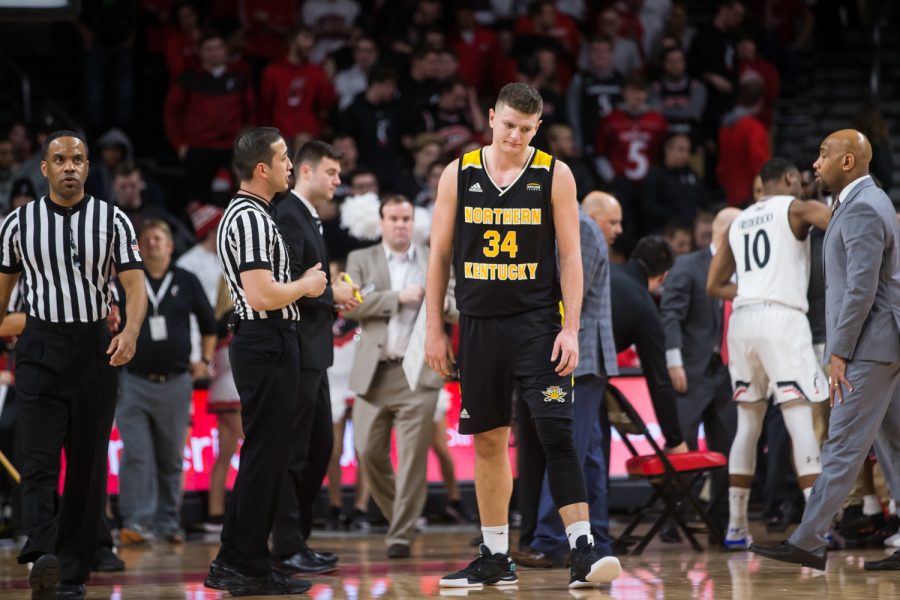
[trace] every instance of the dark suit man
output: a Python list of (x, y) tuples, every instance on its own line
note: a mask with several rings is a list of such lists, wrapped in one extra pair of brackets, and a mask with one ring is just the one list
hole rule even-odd
[[(337, 557), (330, 553), (317, 553), (306, 545), (311, 530), (313, 505), (327, 470), (333, 443), (330, 397), (326, 370), (333, 362), (333, 340), (332, 327), (336, 305), (352, 308), (357, 304), (354, 298), (355, 287), (343, 281), (329, 281), (324, 293), (317, 298), (303, 298), (297, 302), (301, 315), (299, 330), (301, 359), (300, 366), (300, 401), (302, 408), (298, 413), (290, 450), (291, 457), (288, 469), (295, 474), (293, 481), (301, 481), (302, 485), (284, 486), (272, 532), (274, 557), (278, 568), (288, 572), (322, 573), (334, 570)], [(331, 200), (340, 182), (340, 153), (328, 144), (314, 140), (300, 148), (294, 159), (295, 187), (279, 200), (276, 207), (276, 222), (288, 246), (291, 272), (296, 278), (318, 264), (328, 274), (328, 256), (316, 207)]]
[[(842, 130), (829, 135), (820, 146), (820, 155), (814, 166), (816, 174), (836, 196), (836, 204), (823, 241), (826, 289), (826, 352), (831, 362), (830, 389), (832, 400), (828, 439), (822, 449), (822, 471), (814, 485), (801, 523), (788, 540), (775, 547), (750, 546), (751, 550), (764, 556), (824, 570), (827, 557), (826, 536), (835, 514), (839, 511), (873, 442), (894, 497), (900, 497), (900, 309), (900, 230), (891, 201), (868, 174), (872, 148), (863, 134), (854, 130)], [(865, 563), (866, 570), (900, 570), (900, 550), (885, 559)]]
[[(723, 361), (722, 341), (724, 308), (722, 301), (709, 297), (706, 292), (706, 280), (714, 252), (725, 244), (729, 226), (740, 210), (727, 207), (718, 213), (713, 224), (713, 242), (711, 246), (677, 258), (666, 280), (660, 308), (666, 339), (666, 360), (669, 374), (678, 397), (678, 412), (681, 429), (690, 450), (697, 450), (699, 425), (703, 424), (708, 449), (728, 455), (736, 427), (736, 411), (732, 400), (731, 384), (727, 367)], [(719, 490), (727, 490), (728, 483), (727, 474), (723, 471), (713, 481), (713, 496), (717, 498)], [(727, 519), (727, 496), (722, 494), (715, 512)]]

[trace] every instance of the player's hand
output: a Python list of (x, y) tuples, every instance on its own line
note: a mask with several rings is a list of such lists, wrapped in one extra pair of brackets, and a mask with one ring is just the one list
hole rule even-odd
[(301, 278), (308, 286), (308, 291), (303, 295), (309, 297), (317, 297), (323, 295), (327, 282), (327, 277), (325, 273), (322, 269), (321, 263), (317, 263), (314, 266), (306, 270)]
[(426, 331), (425, 352), (425, 359), (430, 368), (443, 377), (447, 378), (450, 377), (455, 363), (455, 359), (450, 340), (443, 328), (432, 331), (430, 329)]
[(204, 380), (208, 380), (211, 376), (208, 364), (202, 361), (191, 364), (191, 371), (192, 381)]
[(332, 290), (335, 304), (340, 306), (345, 310), (351, 310), (357, 307), (359, 303), (355, 296), (359, 289), (357, 285), (352, 285), (339, 278), (332, 283)]
[(844, 387), (849, 392), (853, 392), (853, 387), (846, 377), (846, 369), (847, 361), (843, 358), (835, 355), (831, 355), (831, 368), (829, 382), (829, 400), (832, 407), (835, 405), (835, 400), (839, 404), (843, 404), (844, 400)]
[(552, 354), (550, 358), (551, 362), (555, 362), (560, 360), (555, 370), (560, 376), (568, 376), (575, 370), (578, 364), (579, 353), (578, 338), (577, 331), (573, 331), (564, 327), (557, 336), (553, 348)]
[(687, 393), (688, 385), (685, 371), (683, 367), (669, 367), (668, 371), (673, 387), (677, 393), (683, 394)]
[(110, 366), (121, 366), (127, 364), (133, 358), (136, 348), (137, 333), (127, 328), (113, 338), (110, 345), (107, 350), (107, 355), (111, 355), (110, 362)]

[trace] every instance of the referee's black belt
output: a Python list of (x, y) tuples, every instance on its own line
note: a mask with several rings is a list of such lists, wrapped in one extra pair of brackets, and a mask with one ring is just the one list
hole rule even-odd
[(273, 318), (267, 319), (250, 320), (242, 319), (236, 319), (228, 324), (235, 335), (242, 331), (266, 331), (279, 330), (299, 332), (299, 321), (286, 319)]
[(52, 333), (72, 337), (76, 337), (88, 334), (94, 334), (99, 330), (106, 327), (106, 320), (102, 319), (98, 321), (85, 323), (80, 322), (68, 323), (60, 323), (42, 320), (28, 315), (26, 318), (26, 329), (48, 333)]
[(154, 383), (162, 384), (172, 380), (185, 374), (186, 371), (170, 373), (146, 373), (127, 369), (128, 374)]

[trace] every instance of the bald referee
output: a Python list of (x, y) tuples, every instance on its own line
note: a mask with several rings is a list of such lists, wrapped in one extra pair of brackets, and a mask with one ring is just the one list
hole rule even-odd
[(230, 349), (230, 360), (240, 400), (245, 439), (238, 473), (225, 517), (220, 549), (205, 581), (206, 587), (229, 591), (233, 596), (298, 594), (310, 589), (310, 582), (292, 578), (271, 568), (268, 540), (288, 466), (292, 429), (299, 407), (300, 374), (299, 311), (294, 301), (302, 297), (319, 297), (326, 288), (326, 276), (320, 263), (305, 271), (299, 279), (292, 281), (287, 247), (273, 219), (271, 201), (276, 194), (287, 191), (292, 165), (285, 142), (277, 129), (262, 127), (245, 130), (235, 141), (233, 153), (234, 168), (241, 181), (240, 189), (228, 206), (219, 227), (217, 241), (219, 257), (234, 305), (234, 337)]
[[(84, 598), (86, 581), (95, 556), (106, 481), (107, 448), (114, 414), (118, 377), (116, 368), (131, 361), (147, 303), (142, 264), (132, 226), (126, 216), (110, 203), (84, 194), (84, 183), (88, 174), (88, 146), (78, 132), (64, 131), (53, 132), (44, 144), (41, 169), (49, 184), (49, 195), (12, 211), (0, 229), (0, 306), (6, 306), (20, 276), (23, 280), (26, 325), (16, 344), (16, 419), (22, 457), (22, 516), (28, 538), (18, 558), (19, 563), (34, 563), (29, 579), (33, 599)], [(114, 265), (127, 296), (128, 325), (113, 338), (105, 324), (110, 306), (110, 279)], [(65, 448), (67, 464), (63, 502), (57, 498), (61, 451)]]

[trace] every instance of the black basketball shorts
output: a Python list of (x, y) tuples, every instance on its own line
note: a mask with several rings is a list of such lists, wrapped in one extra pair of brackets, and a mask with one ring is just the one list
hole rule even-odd
[(461, 384), (461, 407), (458, 431), (463, 434), (475, 434), (510, 425), (512, 414), (512, 396), (516, 386), (529, 407), (533, 418), (572, 418), (574, 395), (571, 375), (563, 377), (554, 372), (559, 360), (551, 362), (553, 345), (561, 327), (561, 318), (558, 306), (552, 306), (518, 314), (485, 318), (460, 315), (459, 369)]

